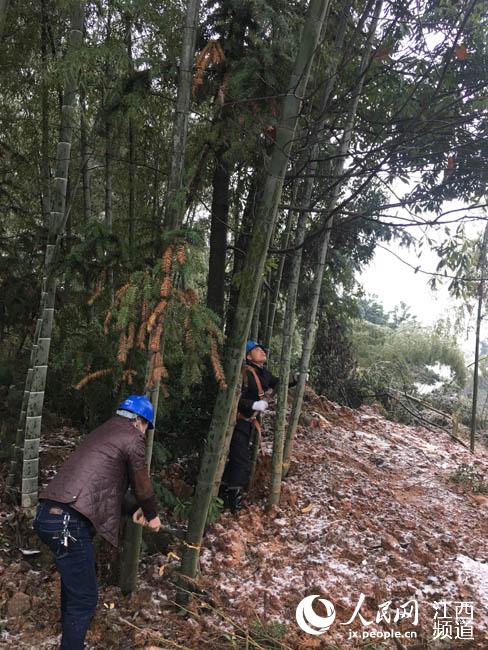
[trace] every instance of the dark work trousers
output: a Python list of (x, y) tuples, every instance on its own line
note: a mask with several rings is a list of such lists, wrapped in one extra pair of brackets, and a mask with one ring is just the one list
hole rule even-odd
[(246, 489), (248, 486), (250, 476), (252, 455), (252, 445), (254, 433), (254, 428), (251, 422), (244, 420), (237, 420), (232, 436), (227, 463), (223, 474), (222, 483), (230, 487), (240, 487)]
[[(65, 504), (44, 500), (39, 503), (33, 526), (39, 537), (52, 551), (56, 565), (61, 577), (61, 607), (62, 635), (61, 650), (83, 650), (86, 633), (96, 609), (98, 596), (96, 572), (92, 541), (94, 531), (90, 521)], [(72, 538), (68, 537), (67, 546), (63, 542), (65, 525)]]

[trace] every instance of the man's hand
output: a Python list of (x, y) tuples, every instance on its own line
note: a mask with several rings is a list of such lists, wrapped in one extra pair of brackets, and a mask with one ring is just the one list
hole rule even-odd
[(158, 516), (157, 516), (149, 521), (146, 519), (141, 508), (140, 508), (135, 512), (133, 513), (132, 518), (133, 522), (144, 527), (148, 527), (154, 532), (158, 532), (162, 525), (160, 520)]
[(132, 516), (132, 519), (135, 524), (143, 526), (147, 526), (149, 524), (148, 523), (145, 517), (141, 508), (140, 508), (134, 512)]
[(268, 406), (268, 402), (264, 400), (260, 400), (255, 402), (252, 404), (252, 410), (257, 411), (263, 412), (267, 410)]
[(155, 517), (148, 522), (147, 523), (147, 527), (154, 532), (158, 532), (160, 529), (162, 524), (158, 516)]

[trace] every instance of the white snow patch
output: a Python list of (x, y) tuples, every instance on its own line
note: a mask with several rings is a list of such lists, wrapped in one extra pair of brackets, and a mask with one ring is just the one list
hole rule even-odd
[(485, 618), (488, 618), (488, 564), (475, 560), (468, 556), (462, 554), (458, 554), (456, 559), (462, 565), (462, 570), (469, 578), (471, 585), (479, 596), (480, 601), (484, 608)]

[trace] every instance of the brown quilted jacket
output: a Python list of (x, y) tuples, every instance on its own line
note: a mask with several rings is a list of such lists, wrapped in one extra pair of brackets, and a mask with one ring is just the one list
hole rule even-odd
[(41, 493), (40, 498), (66, 503), (89, 519), (98, 533), (114, 546), (118, 546), (118, 540), (123, 498), (130, 484), (137, 500), (148, 520), (157, 516), (157, 507), (145, 459), (145, 436), (128, 419), (118, 416), (114, 416), (88, 435), (63, 464), (56, 475)]

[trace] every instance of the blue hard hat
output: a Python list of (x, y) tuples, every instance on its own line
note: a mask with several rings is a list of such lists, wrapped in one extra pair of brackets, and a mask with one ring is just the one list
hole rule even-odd
[(136, 414), (148, 421), (150, 429), (154, 427), (154, 409), (149, 399), (143, 395), (131, 395), (122, 402), (118, 408), (120, 410), (125, 410)]
[(266, 348), (264, 346), (253, 340), (248, 340), (246, 344), (246, 355), (250, 353), (253, 349), (257, 347), (261, 348), (264, 352), (266, 352)]

